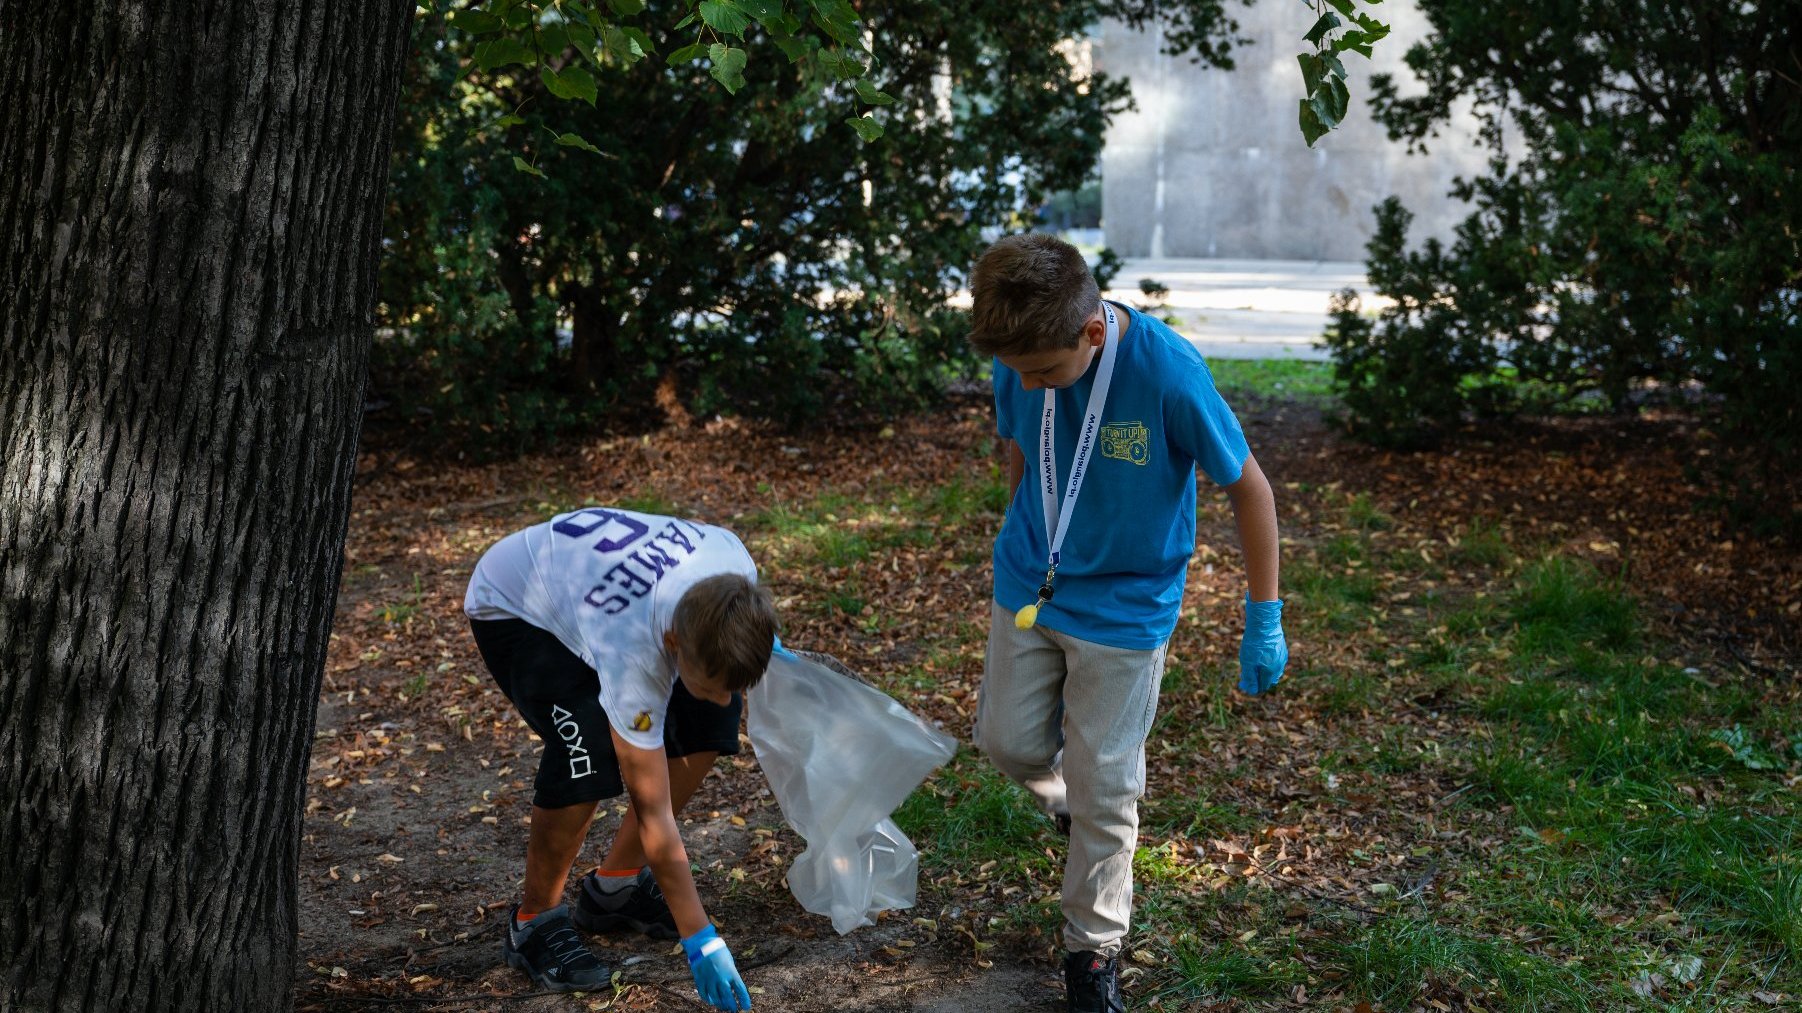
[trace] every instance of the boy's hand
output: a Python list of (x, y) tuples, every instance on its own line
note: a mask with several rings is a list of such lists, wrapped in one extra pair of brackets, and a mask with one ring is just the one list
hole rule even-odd
[(700, 999), (717, 1009), (727, 1011), (751, 1010), (750, 996), (724, 940), (720, 938), (715, 927), (710, 924), (705, 928), (681, 941), (688, 960)]
[(1288, 650), (1281, 620), (1283, 601), (1253, 602), (1247, 594), (1245, 601), (1245, 627), (1240, 652), (1241, 673), (1238, 688), (1246, 694), (1255, 696), (1275, 686), (1282, 679), (1288, 658)]

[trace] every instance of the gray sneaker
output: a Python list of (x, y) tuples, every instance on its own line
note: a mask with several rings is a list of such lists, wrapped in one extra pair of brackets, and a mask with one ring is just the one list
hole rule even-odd
[(503, 947), (503, 956), (507, 964), (526, 973), (542, 989), (557, 992), (595, 991), (609, 987), (612, 973), (589, 950), (572, 925), (567, 904), (541, 913), (523, 926), (518, 925), (515, 918), (518, 909), (516, 905), (509, 911)]
[(630, 886), (609, 893), (600, 888), (598, 877), (592, 871), (582, 878), (572, 918), (576, 926), (590, 933), (633, 931), (657, 939), (676, 940), (679, 934), (665, 898), (648, 868), (642, 868)]

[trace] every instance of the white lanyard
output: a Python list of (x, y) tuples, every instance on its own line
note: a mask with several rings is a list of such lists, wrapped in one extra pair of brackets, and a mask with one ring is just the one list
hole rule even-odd
[(1039, 466), (1042, 504), (1049, 543), (1049, 559), (1046, 580), (1039, 592), (1040, 601), (1049, 600), (1051, 587), (1091, 455), (1098, 438), (1101, 414), (1107, 397), (1119, 342), (1118, 324), (1114, 309), (1105, 300), (1102, 304), (1106, 327), (1099, 368), (1088, 401), (1060, 511), (1056, 488), (1054, 445), (1055, 437), (1056, 391), (1049, 387), (1045, 391), (1040, 440)]

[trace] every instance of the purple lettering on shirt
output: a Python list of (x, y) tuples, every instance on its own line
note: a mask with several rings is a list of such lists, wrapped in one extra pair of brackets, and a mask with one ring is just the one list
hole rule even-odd
[[(649, 532), (649, 525), (623, 514), (602, 508), (586, 508), (555, 522), (552, 529), (557, 533), (576, 538), (584, 537), (602, 528), (602, 536), (593, 546), (595, 551), (605, 553), (615, 552), (632, 544)], [(604, 527), (612, 523), (620, 526), (625, 530), (615, 537), (606, 537), (609, 531)], [(579, 519), (585, 516), (593, 517), (592, 522), (585, 524)]]
[(603, 599), (598, 597), (607, 590), (604, 584), (592, 589), (584, 599), (587, 604), (600, 609), (607, 614), (617, 614), (629, 606), (630, 601), (623, 596), (615, 594)]
[(652, 589), (652, 583), (631, 570), (624, 561), (604, 572), (603, 577), (615, 585), (625, 590), (634, 597), (642, 597)]
[(676, 522), (672, 521), (655, 537), (664, 539), (678, 545), (689, 554), (696, 552), (694, 544), (678, 529)]
[[(650, 579), (654, 582), (661, 579), (666, 569), (670, 569), (678, 566), (681, 561), (665, 553), (654, 541), (647, 543), (644, 549), (633, 551), (628, 559), (653, 572)], [(648, 551), (650, 558), (644, 558)]]

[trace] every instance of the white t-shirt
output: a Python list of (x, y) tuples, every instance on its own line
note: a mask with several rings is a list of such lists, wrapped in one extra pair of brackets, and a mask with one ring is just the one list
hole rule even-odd
[(662, 749), (668, 700), (677, 674), (673, 658), (666, 650), (662, 638), (671, 627), (675, 606), (690, 587), (708, 577), (734, 572), (756, 581), (756, 568), (740, 540), (725, 528), (613, 508), (586, 508), (508, 535), (488, 550), (477, 565), (465, 596), (464, 611), (473, 619), (522, 619), (549, 632), (599, 673), (599, 699), (615, 729), (625, 741), (645, 749)]

